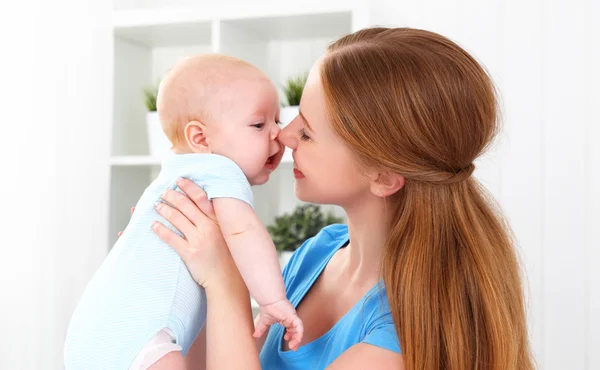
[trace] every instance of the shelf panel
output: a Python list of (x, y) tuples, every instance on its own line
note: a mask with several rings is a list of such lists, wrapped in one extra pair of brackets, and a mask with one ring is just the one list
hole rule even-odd
[(146, 25), (144, 21), (137, 21), (133, 19), (129, 21), (123, 21), (123, 25), (114, 27), (114, 35), (122, 39), (126, 40), (152, 48), (163, 47), (199, 45), (211, 45), (211, 21), (198, 21), (187, 23), (168, 23), (167, 20), (163, 21), (150, 19)]
[(114, 156), (110, 158), (110, 164), (113, 166), (160, 166), (162, 162), (162, 159), (158, 157), (146, 156)]
[(250, 37), (262, 40), (289, 40), (305, 38), (332, 37), (351, 32), (353, 7), (345, 4), (315, 4), (304, 6), (283, 3), (276, 6), (258, 7), (252, 4), (241, 4), (235, 7), (186, 7), (128, 10), (114, 11), (113, 16), (114, 36), (150, 47), (162, 47), (205, 44), (209, 45), (218, 41), (218, 37), (211, 43), (213, 22), (222, 22), (223, 26), (236, 28), (248, 32)]
[[(110, 166), (119, 166), (123, 167), (128, 166), (134, 167), (151, 166), (160, 166), (162, 162), (162, 159), (158, 157), (146, 156), (114, 156), (110, 158)], [(281, 163), (293, 163), (292, 153), (290, 149), (287, 147), (283, 157)]]
[(293, 163), (292, 151), (291, 149), (286, 147), (284, 154), (282, 158), (281, 163)]
[(244, 32), (251, 36), (252, 38), (260, 40), (290, 40), (316, 38), (334, 38), (351, 32), (352, 18), (352, 14), (349, 10), (340, 12), (299, 14), (285, 15), (263, 16), (254, 18), (228, 19), (222, 21), (222, 27), (232, 27)]

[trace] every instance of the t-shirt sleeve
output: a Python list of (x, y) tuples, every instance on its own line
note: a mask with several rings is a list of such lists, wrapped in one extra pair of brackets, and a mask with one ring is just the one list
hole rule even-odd
[(371, 330), (363, 340), (362, 342), (373, 345), (393, 351), (398, 353), (402, 353), (400, 347), (400, 345), (398, 337), (393, 321), (389, 321), (385, 320), (385, 321), (381, 323)]
[(253, 194), (249, 183), (241, 168), (232, 160), (226, 157), (218, 155), (209, 155), (208, 160), (209, 162), (203, 172), (203, 176), (197, 180), (207, 194), (209, 200), (216, 198), (234, 198), (246, 202), (254, 209), (253, 198)]

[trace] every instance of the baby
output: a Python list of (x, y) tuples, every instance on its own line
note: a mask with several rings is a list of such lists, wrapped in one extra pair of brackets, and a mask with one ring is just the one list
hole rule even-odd
[(163, 162), (160, 174), (143, 193), (128, 226), (86, 288), (71, 319), (65, 342), (65, 369), (146, 369), (172, 350), (178, 350), (185, 356), (204, 324), (206, 317), (206, 297), (174, 250), (157, 237), (150, 225), (156, 219), (182, 235), (155, 211), (155, 203), (161, 201), (161, 193), (169, 188), (179, 190), (174, 182), (181, 177), (191, 179), (201, 186), (213, 202), (215, 212), (225, 240), (247, 286), (260, 307), (255, 336), (262, 335), (267, 327), (276, 322), (281, 322), (299, 343), (303, 333), (302, 323), (286, 296), (275, 247), (268, 233), (254, 212), (251, 186), (265, 183), (282, 158), (284, 148), (277, 142), (279, 106), (277, 91), (268, 78), (257, 68), (236, 58), (215, 54), (187, 58), (180, 62), (169, 72), (160, 85), (157, 104), (163, 129), (173, 144), (173, 154)]

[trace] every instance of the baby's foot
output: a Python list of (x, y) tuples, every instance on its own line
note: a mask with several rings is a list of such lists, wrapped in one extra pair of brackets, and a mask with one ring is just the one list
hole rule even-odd
[(257, 319), (255, 331), (252, 337), (259, 338), (264, 334), (271, 325), (278, 323), (286, 329), (285, 339), (289, 341), (289, 349), (296, 350), (300, 343), (303, 335), (303, 325), (301, 320), (297, 315), (295, 310), (291, 303), (286, 299), (284, 299), (268, 305), (260, 306), (259, 311), (259, 315)]

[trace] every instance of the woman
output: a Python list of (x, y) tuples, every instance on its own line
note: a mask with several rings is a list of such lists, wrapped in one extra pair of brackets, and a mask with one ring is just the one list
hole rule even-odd
[(474, 160), (488, 147), (498, 130), (496, 98), (490, 77), (470, 55), (450, 40), (425, 30), (374, 28), (356, 32), (333, 43), (311, 69), (300, 106), (301, 114), (280, 133), (280, 142), (293, 149), (296, 196), (301, 200), (314, 203), (339, 205), (347, 212), (348, 225), (329, 226), (297, 250), (283, 273), (288, 295), (304, 322), (305, 334), (297, 352), (287, 351), (287, 336), (277, 324), (254, 347), (248, 293), (225, 246), (202, 190), (186, 180), (179, 185), (188, 197), (169, 190), (163, 198), (177, 208), (162, 207), (161, 214), (186, 236), (184, 240), (157, 223), (154, 230), (181, 255), (197, 282), (205, 288), (209, 307), (206, 330), (198, 340), (194, 349), (203, 352), (206, 339), (207, 368), (260, 368), (258, 351), (263, 369), (532, 369), (534, 365), (529, 346), (519, 266), (508, 226), (495, 207), (494, 202), (472, 176)]

